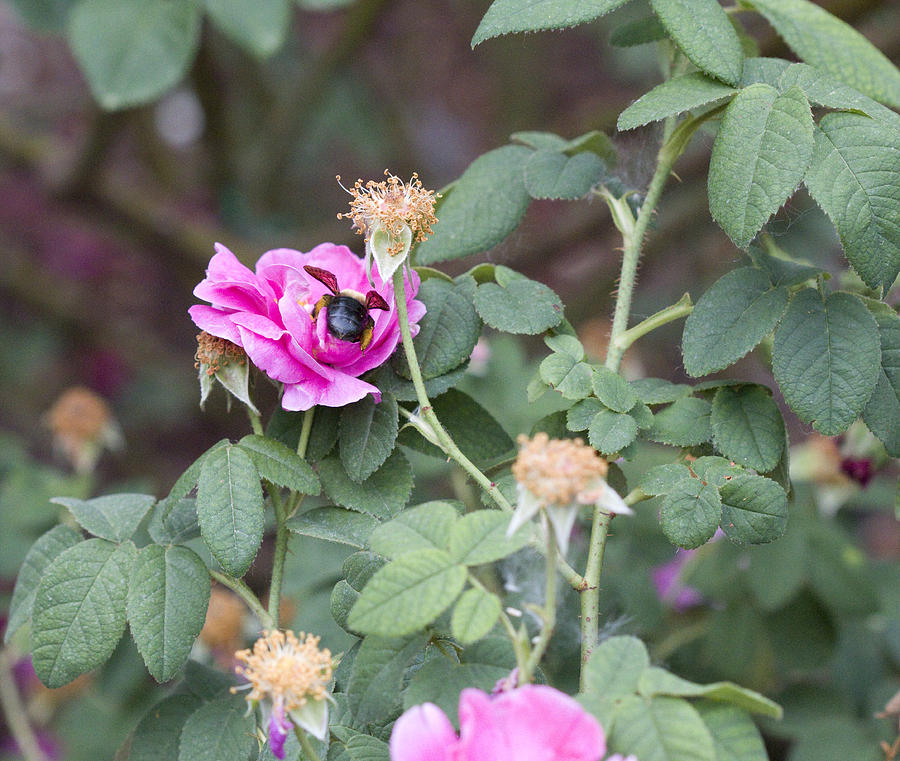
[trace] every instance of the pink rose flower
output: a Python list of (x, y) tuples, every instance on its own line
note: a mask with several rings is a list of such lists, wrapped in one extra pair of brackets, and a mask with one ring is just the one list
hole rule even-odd
[[(240, 263), (233, 253), (219, 243), (207, 269), (207, 277), (196, 286), (194, 295), (212, 304), (191, 306), (189, 313), (200, 329), (241, 346), (254, 365), (285, 386), (281, 405), (287, 410), (306, 410), (316, 405), (339, 407), (359, 400), (370, 393), (380, 402), (379, 389), (358, 376), (384, 363), (396, 348), (400, 334), (393, 289), (373, 271), (373, 286), (367, 280), (363, 261), (346, 247), (324, 242), (307, 253), (289, 249), (277, 249), (267, 252), (257, 261), (255, 273)], [(341, 290), (351, 289), (363, 294), (373, 288), (390, 307), (386, 312), (376, 308), (369, 313), (375, 323), (371, 342), (363, 352), (359, 344), (334, 338), (327, 329), (325, 308), (312, 320), (313, 306), (329, 289), (303, 270), (305, 264), (332, 272)], [(410, 325), (414, 336), (426, 310), (423, 303), (414, 299), (420, 283), (417, 273), (409, 272), (405, 290)]]
[(518, 761), (599, 761), (606, 751), (605, 736), (600, 724), (571, 697), (551, 687), (543, 685), (527, 685), (492, 697), (477, 689), (462, 690), (459, 702), (460, 732), (458, 736), (448, 718), (435, 704), (427, 703), (409, 709), (395, 722), (390, 741), (390, 761), (503, 761), (507, 759)]

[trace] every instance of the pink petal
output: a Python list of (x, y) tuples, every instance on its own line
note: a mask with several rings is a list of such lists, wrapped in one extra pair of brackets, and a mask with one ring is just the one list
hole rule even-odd
[(453, 751), (458, 739), (451, 723), (442, 710), (430, 702), (409, 709), (395, 722), (390, 739), (390, 761), (452, 761), (455, 757)]
[(240, 332), (231, 320), (231, 314), (207, 305), (194, 305), (188, 310), (191, 317), (197, 326), (211, 335), (225, 339), (239, 345), (241, 341)]
[(599, 761), (606, 749), (604, 732), (595, 718), (589, 714), (571, 697), (551, 687), (543, 685), (526, 685), (491, 699), (480, 690), (466, 689), (461, 693), (459, 710), (461, 733), (460, 747), (465, 761), (493, 761), (500, 758), (509, 758), (518, 761)]

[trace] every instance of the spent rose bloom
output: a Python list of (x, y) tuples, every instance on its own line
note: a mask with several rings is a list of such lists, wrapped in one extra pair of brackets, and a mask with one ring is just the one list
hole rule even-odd
[(634, 514), (605, 479), (608, 471), (608, 463), (580, 439), (550, 439), (546, 433), (540, 431), (532, 438), (522, 435), (518, 437), (520, 449), (512, 468), (517, 484), (518, 503), (507, 532), (511, 535), (540, 512), (551, 525), (561, 553), (565, 556), (570, 535), (580, 506), (592, 504), (610, 514)]
[[(197, 285), (193, 294), (211, 305), (193, 305), (189, 311), (195, 323), (209, 334), (223, 338), (243, 348), (252, 363), (285, 387), (281, 405), (287, 410), (306, 410), (316, 405), (336, 407), (358, 401), (371, 392), (380, 401), (379, 389), (358, 377), (385, 362), (397, 346), (400, 333), (393, 288), (374, 273), (371, 286), (362, 261), (346, 247), (325, 242), (306, 253), (290, 249), (276, 249), (263, 254), (252, 271), (238, 261), (232, 252), (219, 243), (207, 270), (207, 277)], [(326, 285), (304, 271), (306, 265), (333, 273), (341, 290), (351, 290), (364, 294), (373, 288), (389, 306), (388, 310), (374, 309), (369, 313), (375, 324), (370, 344), (362, 351), (359, 344), (337, 338), (328, 331), (324, 308), (314, 321), (312, 314), (316, 303), (329, 291)], [(419, 284), (418, 274), (411, 271), (405, 281), (408, 313), (413, 335), (417, 333), (417, 324), (425, 312), (425, 305), (415, 299)]]
[(600, 761), (606, 750), (605, 734), (598, 721), (570, 696), (546, 685), (526, 685), (491, 697), (476, 688), (462, 690), (459, 701), (459, 736), (443, 711), (431, 702), (410, 708), (395, 723), (390, 740), (390, 761), (529, 761)]
[(300, 632), (298, 637), (290, 630), (264, 631), (252, 648), (235, 652), (235, 658), (245, 664), (236, 666), (236, 672), (247, 680), (246, 685), (231, 688), (232, 694), (241, 689), (249, 689), (246, 699), (252, 706), (264, 700), (268, 719), (268, 742), (273, 755), (282, 760), (285, 756), (284, 745), (289, 732), (297, 725), (318, 739), (324, 740), (328, 733), (328, 704), (333, 700), (328, 689), (334, 672), (330, 650), (319, 648), (319, 637)]

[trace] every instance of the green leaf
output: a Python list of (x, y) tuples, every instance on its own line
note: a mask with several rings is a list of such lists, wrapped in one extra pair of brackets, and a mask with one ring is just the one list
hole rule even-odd
[(350, 761), (389, 761), (389, 744), (373, 736), (361, 734), (356, 734), (347, 741), (346, 748)]
[(638, 401), (638, 396), (627, 380), (617, 373), (605, 367), (599, 367), (594, 369), (592, 377), (592, 387), (598, 399), (607, 407), (616, 412), (626, 413), (633, 408)]
[(430, 264), (486, 251), (500, 242), (518, 226), (530, 202), (530, 197), (524, 185), (523, 168), (532, 151), (522, 146), (505, 146), (484, 154), (472, 163), (440, 202), (436, 212), (440, 221), (431, 237), (417, 246), (415, 256), (416, 264)]
[(644, 95), (620, 114), (616, 125), (620, 131), (632, 129), (729, 98), (737, 92), (734, 88), (706, 76), (700, 72), (693, 72), (663, 82)]
[(650, 405), (668, 403), (691, 394), (691, 387), (686, 384), (675, 384), (667, 380), (656, 378), (642, 378), (629, 382), (632, 388), (643, 403)]
[[(587, 430), (591, 422), (598, 413), (608, 408), (597, 399), (593, 397), (588, 397), (578, 402), (564, 413), (566, 422), (565, 426), (567, 430), (575, 432)], [(551, 436), (551, 438), (562, 438), (562, 436)]]
[(541, 379), (568, 399), (578, 400), (586, 397), (592, 393), (591, 381), (593, 370), (590, 365), (583, 361), (585, 354), (581, 343), (573, 336), (559, 335), (545, 341), (553, 352), (541, 362), (539, 372)]
[(682, 351), (686, 372), (695, 377), (718, 371), (734, 363), (752, 349), (777, 326), (791, 295), (785, 286), (773, 288), (765, 274), (753, 267), (743, 267), (730, 272), (721, 278), (701, 296), (685, 323), (682, 342)]
[(847, 24), (808, 0), (749, 0), (749, 4), (756, 8), (765, 17), (798, 56), (808, 63), (850, 85), (865, 94), (894, 107), (900, 107), (900, 71), (861, 34)]
[(180, 735), (187, 720), (202, 704), (201, 700), (191, 694), (175, 694), (164, 699), (152, 707), (144, 716), (134, 731), (128, 761), (178, 761)]
[[(421, 283), (417, 298), (425, 304), (428, 311), (419, 323), (419, 332), (413, 340), (423, 379), (435, 378), (452, 371), (468, 359), (481, 333), (481, 321), (472, 303), (471, 286), (464, 282), (451, 284), (439, 279), (431, 278)], [(394, 356), (393, 367), (402, 377), (411, 378), (404, 352), (399, 352)]]
[(252, 564), (262, 540), (264, 523), (264, 502), (257, 469), (248, 453), (240, 446), (227, 446), (213, 452), (203, 463), (199, 479), (196, 504), (201, 534), (212, 555), (227, 573), (236, 578), (242, 577)]
[(753, 84), (764, 83), (777, 87), (781, 76), (790, 65), (790, 62), (780, 58), (762, 57), (745, 58), (740, 85), (746, 87)]
[(54, 559), (68, 549), (80, 543), (83, 539), (81, 533), (65, 525), (57, 525), (38, 538), (28, 551), (17, 576), (9, 609), (9, 616), (4, 635), (4, 644), (8, 642), (20, 626), (31, 619), (33, 606), (38, 587), (43, 574)]
[(229, 439), (222, 439), (214, 444), (192, 463), (176, 481), (168, 495), (161, 503), (163, 507), (162, 519), (164, 523), (169, 514), (182, 499), (186, 497), (196, 487), (204, 461), (215, 451), (230, 444)]
[(610, 750), (634, 755), (642, 761), (717, 761), (712, 736), (697, 711), (685, 700), (669, 697), (660, 697), (647, 701), (637, 697), (626, 697), (621, 703), (616, 713), (612, 733), (609, 739)]
[(461, 690), (472, 687), (489, 692), (499, 679), (507, 678), (516, 664), (515, 655), (508, 639), (499, 637), (487, 637), (466, 648), (461, 654), (459, 664), (447, 657), (437, 656), (427, 662), (415, 673), (404, 695), (404, 709), (426, 702), (437, 704), (453, 722), (458, 722), (457, 711)]
[(185, 665), (184, 672), (184, 684), (191, 694), (205, 701), (212, 700), (221, 697), (235, 685), (235, 679), (232, 673), (226, 673), (216, 668), (211, 667), (190, 659)]
[(473, 48), (487, 39), (511, 33), (567, 28), (586, 23), (608, 13), (624, 4), (629, 0), (579, 0), (575, 2), (568, 0), (494, 0), (478, 27), (471, 43)]
[(46, 686), (54, 688), (65, 685), (81, 674), (105, 662), (113, 652), (125, 628), (127, 587), (135, 552), (134, 544), (127, 542), (119, 546), (102, 539), (89, 539), (72, 546), (51, 562), (44, 572), (37, 590), (32, 613), (32, 655), (35, 672)]
[(368, 634), (387, 636), (403, 636), (423, 628), (449, 607), (462, 590), (466, 579), (466, 568), (456, 563), (447, 552), (435, 549), (422, 549), (404, 554), (377, 572), (365, 587), (350, 612), (348, 623), (352, 629)]
[(691, 470), (703, 481), (720, 488), (737, 474), (745, 472), (741, 467), (723, 457), (715, 456), (701, 456), (690, 464)]
[(588, 436), (591, 446), (605, 455), (613, 454), (622, 450), (636, 439), (638, 432), (637, 422), (630, 415), (609, 410), (601, 410), (592, 420), (588, 429)]
[(156, 500), (152, 495), (134, 494), (115, 494), (86, 500), (63, 497), (52, 498), (50, 502), (66, 507), (85, 530), (100, 538), (119, 543), (131, 538), (142, 520)]
[(369, 514), (381, 520), (388, 520), (401, 511), (408, 500), (412, 490), (413, 483), (412, 472), (408, 462), (402, 452), (395, 450), (380, 468), (362, 483), (355, 482), (345, 472), (339, 458), (333, 454), (319, 463), (319, 473), (325, 493), (337, 503), (352, 510)]
[(397, 402), (391, 394), (385, 392), (380, 403), (376, 403), (372, 395), (368, 395), (358, 402), (348, 405), (342, 409), (340, 427), (340, 455), (344, 470), (354, 481), (361, 482), (365, 480), (381, 466), (393, 450), (398, 431), (398, 417)]
[(370, 723), (383, 721), (391, 716), (395, 703), (399, 703), (404, 672), (413, 659), (426, 646), (427, 638), (422, 634), (404, 638), (369, 636), (364, 639), (355, 659), (347, 690), (350, 709), (354, 712), (354, 722), (361, 726)]
[(606, 165), (598, 155), (592, 152), (581, 152), (571, 156), (552, 150), (536, 150), (523, 167), (525, 186), (532, 199), (576, 200), (584, 198), (606, 173)]
[[(452, 389), (433, 401), (433, 408), (439, 419), (463, 453), (477, 464), (489, 463), (510, 454), (514, 449), (515, 444), (503, 428), (488, 411), (468, 395), (456, 389)], [(436, 447), (428, 443), (417, 433), (401, 434), (400, 442), (426, 453), (446, 459), (445, 455)]]
[(179, 82), (186, 72), (195, 52), (200, 32), (200, 13), (196, 3), (191, 0), (83, 0), (74, 7), (69, 18), (68, 38), (75, 57), (85, 74), (93, 94), (105, 109), (114, 110), (151, 101)]
[(711, 735), (716, 749), (716, 761), (768, 761), (769, 757), (759, 732), (755, 724), (745, 712), (732, 706), (721, 705), (699, 700), (694, 706), (699, 713)]
[(401, 512), (397, 517), (375, 529), (369, 540), (369, 545), (372, 550), (388, 558), (394, 558), (411, 551), (430, 548), (446, 550), (449, 546), (452, 527), (459, 517), (459, 513), (452, 503), (444, 501), (431, 501)]
[(254, 435), (247, 435), (238, 442), (238, 446), (249, 455), (258, 473), (259, 477), (274, 484), (285, 487), (300, 493), (315, 496), (321, 492), (319, 480), (310, 465), (294, 451), (275, 439)]
[(563, 319), (563, 305), (558, 296), (547, 286), (542, 283), (529, 279), (507, 268), (498, 265), (496, 269), (497, 283), (486, 283), (479, 285), (476, 291), (474, 305), (484, 322), (494, 328), (509, 333), (535, 335), (556, 326)]
[(563, 152), (566, 145), (566, 140), (558, 135), (554, 133), (538, 131), (521, 131), (512, 134), (509, 138), (513, 141), (521, 143), (536, 150), (547, 150), (557, 152)]
[(307, 511), (288, 520), (285, 525), (291, 531), (298, 534), (347, 545), (361, 549), (366, 547), (370, 535), (378, 524), (377, 520), (370, 515), (339, 507), (329, 506)]
[(795, 87), (782, 94), (769, 85), (757, 84), (745, 88), (736, 96), (725, 112), (711, 155), (708, 183), (710, 210), (714, 218), (739, 248), (745, 248), (768, 220), (794, 192), (804, 177), (813, 155), (813, 122), (809, 104), (801, 90)]
[(203, 0), (206, 10), (214, 24), (232, 40), (255, 56), (265, 58), (276, 52), (284, 42), (288, 31), (291, 14), (291, 8), (288, 0)]
[(572, 156), (588, 151), (597, 155), (604, 161), (607, 167), (614, 167), (618, 159), (617, 149), (610, 139), (604, 132), (597, 130), (592, 130), (566, 142), (559, 150), (567, 155)]
[(747, 467), (763, 472), (774, 469), (781, 457), (784, 447), (784, 424), (781, 414), (768, 389), (758, 385), (720, 388), (714, 397), (710, 422), (715, 446), (725, 456)]
[(679, 484), (692, 478), (690, 470), (686, 465), (679, 463), (669, 463), (652, 467), (644, 474), (639, 484), (640, 488), (646, 493), (654, 496), (668, 493), (675, 489)]
[(133, 638), (151, 675), (159, 682), (169, 681), (187, 661), (195, 639), (204, 625), (210, 594), (210, 581), (207, 568), (198, 555), (185, 546), (165, 547), (153, 544), (141, 549), (133, 566), (127, 595), (127, 615)]
[(784, 534), (787, 523), (787, 498), (785, 492), (776, 482), (762, 476), (751, 474), (737, 474), (719, 489), (722, 502), (722, 514), (721, 527), (730, 540), (742, 544), (759, 544), (774, 541)]
[(181, 734), (178, 760), (183, 761), (246, 761), (251, 753), (256, 753), (257, 747), (255, 714), (247, 712), (247, 703), (241, 696), (228, 695), (204, 704), (187, 719)]
[(630, 47), (666, 39), (666, 30), (655, 16), (644, 16), (616, 27), (610, 34), (609, 41), (611, 45), (618, 47)]
[(688, 549), (693, 549), (706, 543), (714, 534), (722, 516), (722, 503), (717, 489), (713, 485), (704, 484), (698, 479), (691, 478), (675, 485), (663, 500), (660, 512), (660, 524), (663, 532), (670, 541), (679, 546)]
[(755, 691), (729, 682), (718, 682), (702, 685), (681, 678), (661, 668), (650, 666), (642, 673), (639, 681), (638, 690), (645, 698), (660, 695), (680, 697), (701, 697), (728, 704), (739, 709), (775, 718), (781, 718), (782, 712), (778, 704)]
[(843, 245), (847, 259), (867, 285), (875, 289), (891, 287), (900, 269), (900, 130), (888, 129), (878, 122), (859, 114), (847, 113), (830, 113), (821, 119), (815, 132), (815, 151), (812, 164), (805, 180), (809, 192), (833, 222)]
[(894, 312), (876, 316), (881, 342), (881, 367), (876, 387), (863, 412), (863, 418), (870, 430), (881, 440), (889, 454), (894, 457), (900, 457), (900, 320)]
[(496, 510), (486, 509), (471, 512), (461, 518), (452, 525), (449, 542), (449, 552), (454, 561), (468, 566), (484, 564), (506, 557), (526, 545), (531, 537), (530, 527), (524, 526), (512, 536), (506, 536), (511, 518), (509, 514)]
[(759, 247), (751, 245), (747, 252), (755, 267), (766, 273), (773, 287), (782, 286), (790, 287), (801, 284), (815, 278), (824, 271), (820, 268), (801, 263), (779, 256), (784, 253), (770, 244), (768, 252)]
[(650, 665), (649, 657), (645, 645), (637, 637), (617, 635), (607, 638), (594, 648), (585, 667), (585, 691), (598, 693), (612, 700), (631, 695), (637, 691), (641, 675)]
[(165, 502), (159, 502), (152, 512), (147, 525), (147, 530), (153, 541), (159, 544), (181, 544), (200, 536), (199, 526), (196, 509), (196, 500), (192, 498), (184, 498), (176, 503), (170, 510)]
[(455, 638), (465, 645), (473, 643), (487, 635), (495, 625), (500, 616), (502, 604), (498, 596), (486, 590), (477, 588), (469, 588), (458, 600), (451, 618), (451, 630)]
[(812, 103), (827, 108), (858, 111), (896, 127), (900, 127), (900, 115), (817, 68), (803, 63), (791, 63), (781, 74), (777, 82), (778, 89), (782, 92), (794, 85), (800, 87)]
[(671, 37), (691, 62), (704, 72), (735, 86), (741, 78), (743, 57), (740, 41), (735, 30), (721, 6), (714, 0), (650, 0), (651, 7)]
[(863, 410), (878, 380), (880, 371), (880, 339), (877, 323), (859, 298), (848, 293), (834, 292), (823, 301), (814, 289), (805, 289), (795, 295), (775, 333), (772, 364), (775, 377), (789, 406), (806, 423), (813, 421), (814, 427), (825, 435), (835, 435), (844, 431)]
[(646, 434), (652, 440), (673, 446), (694, 446), (709, 440), (711, 433), (709, 418), (711, 411), (711, 404), (705, 400), (693, 397), (683, 397), (659, 412), (655, 413), (653, 426)]

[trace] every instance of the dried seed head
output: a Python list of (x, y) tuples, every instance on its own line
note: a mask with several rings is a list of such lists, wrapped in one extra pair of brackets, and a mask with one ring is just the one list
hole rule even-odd
[(292, 711), (305, 705), (309, 699), (319, 701), (325, 699), (328, 694), (327, 687), (332, 677), (333, 665), (330, 650), (318, 648), (319, 637), (300, 632), (299, 639), (291, 630), (283, 631), (267, 631), (256, 641), (252, 650), (247, 649), (235, 652), (235, 658), (247, 665), (236, 667), (236, 672), (246, 678), (252, 687), (247, 696), (247, 701), (257, 701), (267, 697), (287, 711)]
[(392, 242), (387, 252), (395, 256), (403, 252), (403, 229), (408, 228), (414, 240), (420, 242), (433, 232), (432, 225), (438, 221), (434, 212), (435, 200), (441, 196), (430, 190), (424, 189), (416, 173), (405, 183), (385, 169), (386, 180), (378, 182), (371, 180), (364, 183), (359, 178), (348, 191), (353, 197), (350, 203), (350, 212), (336, 215), (339, 219), (350, 218), (358, 234), (363, 234), (367, 241), (376, 230), (382, 230), (388, 235)]
[(195, 368), (205, 367), (206, 374), (212, 376), (228, 365), (233, 363), (242, 366), (247, 363), (247, 357), (243, 348), (223, 338), (217, 337), (203, 331), (196, 336), (198, 347), (195, 356)]
[(44, 423), (52, 432), (54, 444), (71, 463), (78, 472), (88, 472), (92, 470), (103, 448), (120, 449), (123, 443), (120, 429), (104, 399), (89, 389), (82, 387), (72, 387), (63, 392), (44, 417)]
[(518, 439), (520, 449), (512, 471), (518, 482), (530, 492), (545, 506), (567, 506), (574, 503), (589, 504), (597, 501), (599, 494), (605, 487), (604, 479), (608, 470), (607, 462), (580, 439), (550, 439), (546, 433), (540, 432), (530, 439), (522, 434)]

